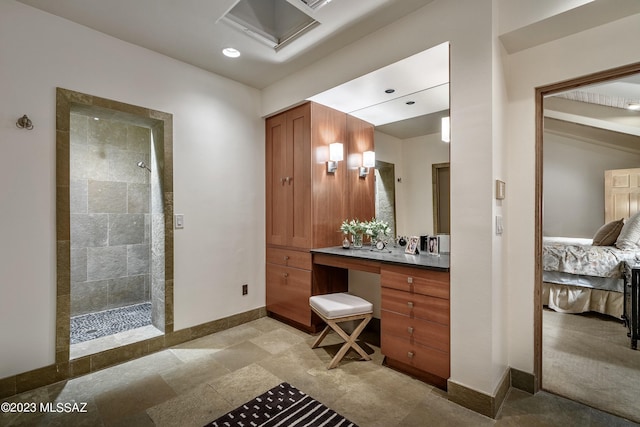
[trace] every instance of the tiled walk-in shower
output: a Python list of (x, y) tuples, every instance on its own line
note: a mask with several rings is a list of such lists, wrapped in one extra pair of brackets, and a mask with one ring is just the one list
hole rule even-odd
[(160, 330), (164, 330), (164, 289), (163, 216), (161, 190), (158, 177), (158, 160), (155, 155), (152, 130), (97, 111), (71, 112), (70, 121), (70, 214), (71, 236), (71, 344), (77, 343), (152, 324)]

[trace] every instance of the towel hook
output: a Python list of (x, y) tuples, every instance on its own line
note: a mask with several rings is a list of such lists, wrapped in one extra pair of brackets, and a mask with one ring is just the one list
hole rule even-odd
[(35, 127), (34, 126), (32, 122), (28, 117), (26, 114), (17, 120), (16, 125), (18, 128), (23, 129), (31, 130)]

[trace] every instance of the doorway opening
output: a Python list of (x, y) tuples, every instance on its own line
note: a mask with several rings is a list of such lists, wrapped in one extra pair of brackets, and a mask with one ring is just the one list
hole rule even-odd
[[(564, 249), (582, 251), (598, 250), (594, 236), (605, 221), (605, 170), (621, 168), (630, 160), (640, 166), (640, 136), (626, 135), (621, 131), (604, 130), (593, 122), (581, 123), (578, 117), (591, 116), (604, 107), (593, 101), (576, 103), (574, 112), (567, 109), (577, 92), (588, 92), (588, 87), (629, 78), (640, 73), (640, 63), (627, 66), (536, 89), (536, 254), (534, 312), (536, 390), (543, 389), (629, 419), (640, 420), (640, 414), (632, 403), (637, 391), (628, 388), (640, 380), (640, 353), (630, 349), (622, 317), (623, 281), (621, 277), (611, 281), (621, 288), (602, 291), (598, 275), (554, 270), (552, 261), (555, 256), (563, 257)], [(624, 149), (625, 140), (632, 143)], [(616, 244), (608, 243), (614, 251)], [(613, 144), (620, 138), (620, 145)]]
[(58, 162), (57, 172), (58, 272), (57, 334), (57, 359), (76, 359), (160, 336), (172, 330), (172, 288), (165, 285), (171, 282), (172, 239), (171, 128), (171, 115), (58, 88), (57, 98)]

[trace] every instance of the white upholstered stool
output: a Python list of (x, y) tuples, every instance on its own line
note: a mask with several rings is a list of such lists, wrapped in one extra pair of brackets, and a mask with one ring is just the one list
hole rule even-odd
[[(372, 318), (373, 307), (371, 303), (359, 297), (346, 293), (329, 294), (312, 296), (309, 300), (311, 309), (328, 325), (325, 328), (312, 345), (312, 348), (316, 348), (332, 329), (345, 340), (345, 343), (330, 362), (328, 369), (335, 368), (350, 348), (354, 348), (362, 357), (365, 361), (371, 359), (368, 355), (356, 342), (356, 340), (365, 327)], [(362, 320), (349, 336), (337, 323), (340, 323), (355, 320)]]

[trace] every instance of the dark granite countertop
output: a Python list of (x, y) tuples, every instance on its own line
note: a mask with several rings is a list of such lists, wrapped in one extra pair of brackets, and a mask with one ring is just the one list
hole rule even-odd
[(449, 271), (449, 254), (430, 255), (421, 253), (416, 255), (406, 254), (403, 247), (392, 247), (381, 250), (372, 250), (366, 246), (360, 249), (345, 249), (340, 246), (312, 249), (310, 253), (340, 256), (370, 260), (386, 263), (444, 271)]

